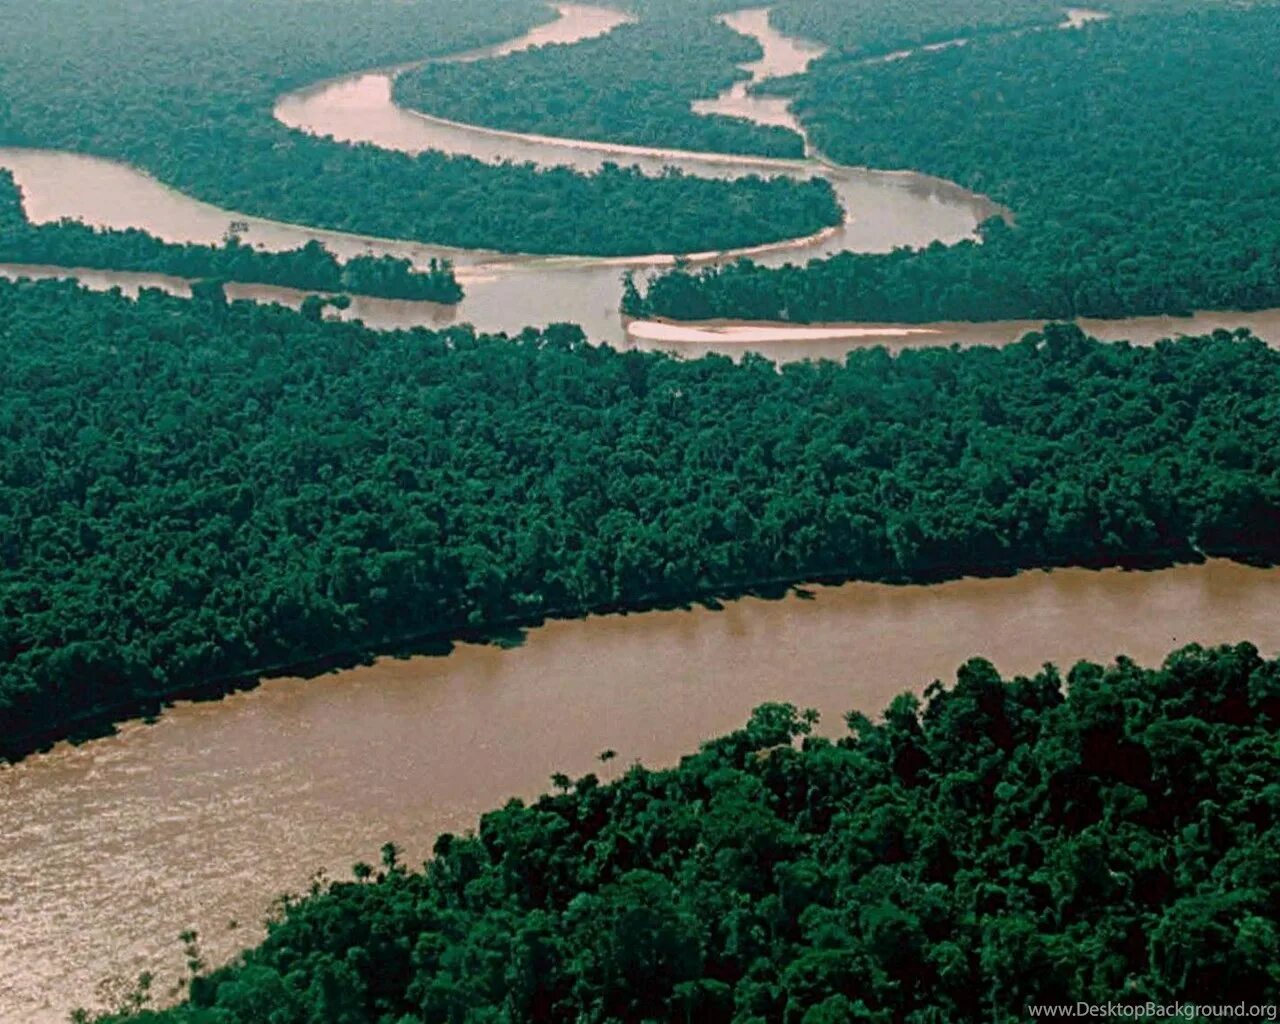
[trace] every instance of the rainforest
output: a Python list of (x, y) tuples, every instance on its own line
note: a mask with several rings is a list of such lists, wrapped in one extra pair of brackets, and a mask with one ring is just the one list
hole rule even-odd
[[(1271, 7), (1243, 9), (1202, 8), (1175, 15), (1117, 18), (1071, 31), (1047, 31), (986, 38), (914, 59), (878, 64), (835, 55), (817, 63), (808, 75), (782, 84), (819, 149), (842, 163), (928, 171), (977, 189), (1015, 212), (984, 224), (980, 241), (874, 255), (845, 253), (771, 270), (746, 262), (659, 277), (629, 313), (691, 319), (722, 317), (808, 321), (927, 321), (1183, 314), (1198, 309), (1256, 309), (1280, 305), (1280, 241), (1274, 231), (1277, 164), (1272, 143), (1280, 124), (1271, 55), (1280, 37), (1280, 21)], [(1176, 74), (1184, 66), (1198, 69), (1194, 76)]]
[(811, 578), (926, 580), (1047, 565), (1165, 564), (1214, 556), (1269, 560), (1280, 554), (1280, 442), (1271, 397), (1280, 385), (1280, 355), (1253, 337), (1225, 334), (1140, 348), (1094, 343), (1072, 326), (1053, 326), (1010, 348), (851, 354), (844, 364), (776, 366), (761, 359), (688, 361), (592, 346), (570, 325), (498, 339), (461, 329), (383, 333), (250, 303), (88, 293), (67, 282), (0, 283), (4, 517), (0, 524), (4, 605), (0, 717), (5, 755), (180, 694), (220, 690), (262, 672), (429, 633), (449, 634), (611, 608), (635, 608)]
[(342, 264), (317, 241), (287, 252), (260, 252), (231, 234), (221, 246), (166, 243), (140, 230), (98, 230), (72, 220), (34, 226), (23, 213), (21, 194), (10, 173), (0, 170), (0, 260), (5, 262), (162, 273), (189, 279), (273, 284), (296, 289), (330, 292), (346, 291), (389, 298), (454, 303), (462, 300), (463, 291), (448, 261), (433, 261), (425, 271), (415, 271), (409, 260), (390, 257), (357, 256)]
[[(642, 19), (588, 42), (534, 49), (493, 62), (430, 64), (398, 81), (397, 98), (407, 107), (489, 127), (637, 145), (793, 157), (803, 156), (803, 140), (794, 132), (738, 119), (693, 113), (692, 102), (713, 97), (746, 74), (734, 66), (760, 57), (758, 45), (708, 17), (714, 10), (733, 11), (737, 3), (638, 3)], [(672, 51), (680, 53), (680, 61), (670, 61)]]
[(675, 174), (654, 178), (614, 165), (589, 175), (427, 153), (415, 156), (339, 144), (290, 131), (272, 118), (272, 105), (282, 92), (347, 71), (433, 56), (495, 43), (553, 16), (549, 8), (535, 0), (481, 0), (461, 6), (452, 0), (340, 0), (326, 4), (327, 18), (344, 25), (343, 32), (321, 31), (310, 0), (282, 0), (266, 5), (248, 0), (184, 0), (159, 5), (153, 0), (48, 0), (35, 18), (23, 16), (26, 0), (2, 0), (0, 7), (7, 28), (0, 43), (0, 145), (70, 150), (125, 161), (186, 192), (245, 213), (364, 234), (518, 252), (623, 255), (731, 249), (810, 234), (839, 221), (839, 208), (825, 182), (751, 178), (725, 183)]

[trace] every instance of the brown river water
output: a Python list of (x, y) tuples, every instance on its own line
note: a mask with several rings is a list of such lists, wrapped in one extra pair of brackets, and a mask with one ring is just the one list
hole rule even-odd
[(553, 622), (531, 632), (518, 650), (464, 645), (447, 657), (392, 660), (307, 681), (278, 679), (220, 702), (178, 705), (153, 725), (128, 723), (117, 736), (75, 748), (63, 745), (0, 773), (0, 1021), (54, 1023), (77, 1003), (91, 1002), (99, 979), (157, 968), (166, 987), (181, 964), (178, 932), (195, 926), (211, 961), (220, 961), (260, 936), (263, 917), (279, 892), (301, 890), (317, 868), (342, 877), (356, 859), (376, 861), (379, 844), (393, 838), (417, 864), (441, 831), (462, 831), (513, 794), (531, 797), (547, 787), (550, 773), (599, 771), (594, 755), (610, 747), (626, 763), (669, 764), (704, 739), (739, 726), (761, 701), (784, 700), (822, 710), (827, 730), (839, 731), (844, 710), (880, 711), (895, 694), (951, 677), (965, 658), (983, 654), (1009, 673), (1126, 653), (1152, 664), (1176, 645), (1251, 640), (1270, 655), (1280, 650), (1280, 572), (1215, 562), (1149, 573), (1064, 571), (909, 588), (856, 583), (775, 601), (744, 599), (717, 611), (698, 609)]
[[(853, 584), (774, 601), (743, 599), (726, 607), (554, 622), (531, 632), (518, 650), (464, 645), (447, 657), (391, 660), (310, 680), (275, 680), (221, 702), (179, 705), (153, 725), (129, 723), (115, 736), (75, 748), (63, 745), (0, 773), (0, 1023), (62, 1022), (71, 1007), (92, 1004), (99, 981), (157, 969), (162, 996), (179, 972), (178, 932), (196, 927), (212, 963), (257, 940), (274, 896), (303, 888), (317, 868), (341, 877), (356, 859), (375, 860), (380, 843), (393, 838), (418, 862), (440, 832), (473, 828), (480, 813), (512, 795), (538, 794), (554, 771), (599, 771), (595, 753), (612, 747), (626, 763), (669, 764), (701, 740), (739, 725), (756, 703), (779, 699), (820, 708), (831, 731), (849, 708), (877, 713), (895, 693), (950, 676), (965, 658), (981, 653), (1010, 673), (1124, 652), (1151, 663), (1180, 643), (1253, 640), (1267, 653), (1280, 652), (1280, 573), (1215, 562), (1151, 573), (1065, 571), (919, 587)], [(278, 250), (317, 237), (344, 257), (366, 251), (454, 258), (469, 294), (461, 309), (359, 298), (350, 313), (380, 327), (471, 321), (483, 329), (515, 331), (527, 323), (576, 320), (598, 341), (687, 352), (759, 350), (780, 358), (841, 355), (856, 346), (1004, 343), (1038, 324), (842, 325), (781, 329), (776, 325), (624, 325), (617, 312), (620, 271), (657, 261), (524, 258), (337, 234), (241, 216), (185, 197), (126, 166), (73, 154), (0, 149), (0, 165), (14, 168), (34, 221), (74, 215), (96, 225), (141, 227), (174, 241), (218, 241), (232, 219), (249, 220), (248, 240)], [(488, 158), (512, 156), (588, 168), (623, 154), (655, 169), (668, 163), (719, 176), (766, 171), (830, 176), (852, 217), (835, 235), (769, 249), (761, 258), (775, 263), (848, 247), (869, 251), (967, 237), (994, 206), (943, 181), (818, 164), (648, 152), (487, 132), (398, 111), (390, 101), (391, 73), (371, 71), (281, 98), (277, 116), (303, 131), (380, 133), (377, 143), (405, 148), (426, 145)], [(1280, 312), (1085, 324), (1094, 334), (1140, 340), (1243, 324), (1280, 339)], [(766, 57), (748, 68), (754, 80), (804, 69), (819, 49), (776, 35), (762, 10), (726, 16), (726, 23), (762, 40)], [(568, 42), (609, 31), (626, 19), (599, 8), (564, 5), (561, 20), (472, 60), (551, 40)], [(709, 105), (784, 124), (790, 112), (740, 86)], [(184, 282), (155, 275), (75, 271), (91, 287), (185, 289)], [(301, 296), (282, 289), (237, 285), (234, 295), (296, 303)], [(7, 267), (8, 275), (67, 275), (66, 269)]]

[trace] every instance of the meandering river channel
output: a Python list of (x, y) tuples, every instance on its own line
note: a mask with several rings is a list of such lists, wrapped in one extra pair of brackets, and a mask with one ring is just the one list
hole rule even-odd
[[(62, 745), (0, 773), (0, 1020), (51, 1024), (93, 998), (98, 981), (157, 969), (161, 997), (181, 967), (178, 932), (194, 926), (212, 963), (255, 941), (275, 895), (304, 888), (316, 868), (338, 875), (392, 838), (419, 862), (440, 831), (468, 829), (479, 814), (513, 794), (535, 795), (554, 771), (600, 771), (594, 754), (612, 747), (628, 762), (668, 763), (707, 737), (734, 727), (762, 700), (784, 699), (821, 709), (831, 730), (848, 709), (878, 712), (895, 693), (947, 677), (967, 657), (984, 654), (1007, 672), (1031, 672), (1046, 660), (1107, 659), (1120, 652), (1152, 662), (1179, 643), (1254, 640), (1269, 654), (1280, 650), (1280, 573), (1215, 562), (1150, 573), (1064, 571), (912, 588), (855, 583), (778, 601), (741, 600), (719, 611), (700, 609), (549, 623), (516, 650), (463, 645), (448, 657), (390, 660), (308, 681), (277, 680), (219, 703), (179, 705), (153, 725), (130, 723), (115, 736), (76, 748)], [(127, 167), (84, 156), (0, 149), (0, 165), (14, 168), (34, 221), (72, 216), (110, 227), (141, 227), (174, 241), (217, 241), (233, 218), (249, 221), (249, 240), (276, 249), (319, 238), (342, 255), (373, 251), (454, 258), (469, 291), (461, 309), (362, 299), (350, 311), (377, 327), (468, 320), (485, 329), (514, 331), (530, 323), (576, 319), (598, 340), (689, 351), (760, 349), (780, 357), (835, 355), (867, 342), (907, 345), (1009, 341), (1036, 324), (813, 327), (780, 331), (774, 326), (623, 324), (616, 312), (619, 270), (645, 261), (522, 258), (342, 235), (247, 218), (190, 199)], [(770, 261), (967, 237), (994, 206), (934, 179), (792, 162), (648, 152), (490, 132), (408, 114), (391, 104), (392, 71), (361, 73), (282, 98), (276, 115), (296, 128), (403, 148), (430, 146), (490, 158), (514, 156), (587, 168), (617, 156), (719, 176), (770, 170), (829, 176), (852, 217), (836, 234), (762, 253)], [(1138, 339), (1243, 324), (1280, 339), (1280, 312), (1086, 324), (1095, 334)], [(761, 40), (766, 56), (748, 69), (755, 79), (801, 70), (820, 50), (775, 34), (762, 10), (727, 16), (726, 23)], [(599, 8), (564, 5), (560, 20), (506, 46), (456, 59), (476, 59), (551, 40), (572, 41), (611, 30), (626, 19)], [(787, 108), (738, 86), (704, 108), (790, 124)], [(173, 278), (88, 271), (81, 276), (94, 287), (185, 287)], [(233, 294), (296, 302), (296, 293), (240, 286)], [(10, 267), (9, 274), (67, 274), (62, 269)]]
[[(637, 165), (655, 175), (670, 165), (700, 176), (728, 178), (751, 174), (825, 177), (830, 180), (848, 214), (842, 226), (814, 237), (748, 250), (760, 262), (778, 264), (844, 250), (871, 252), (968, 239), (980, 222), (999, 212), (998, 206), (953, 184), (923, 175), (838, 167), (815, 160), (781, 160), (641, 148), (493, 131), (412, 113), (392, 103), (392, 83), (402, 67), (349, 75), (280, 97), (275, 113), (279, 121), (300, 131), (409, 152), (431, 149), (488, 161), (513, 160), (592, 171), (608, 161)], [(629, 339), (618, 310), (621, 272), (671, 262), (671, 258), (525, 257), (363, 237), (279, 223), (226, 210), (188, 197), (126, 165), (79, 154), (0, 148), (0, 166), (11, 169), (24, 194), (27, 215), (38, 223), (69, 217), (102, 227), (143, 229), (169, 241), (209, 243), (220, 242), (233, 220), (247, 225), (242, 237), (258, 246), (278, 251), (317, 238), (344, 258), (368, 251), (406, 256), (421, 264), (434, 256), (446, 256), (457, 264), (468, 298), (450, 315), (484, 330), (514, 333), (530, 323), (579, 322), (593, 339), (624, 345)], [(612, 10), (580, 4), (559, 4), (559, 20), (507, 44), (446, 59), (475, 61), (550, 42), (574, 42), (607, 33), (630, 19)], [(763, 8), (728, 19), (731, 26), (760, 40), (765, 56), (747, 69), (753, 81), (802, 71), (821, 49), (788, 39), (770, 28)], [(441, 323), (441, 311), (428, 305), (365, 298), (348, 313), (380, 328)], [(721, 98), (740, 115), (776, 119), (779, 109), (776, 100), (749, 98), (742, 83)], [(232, 294), (273, 297), (297, 303), (302, 296), (282, 290), (240, 290)], [(739, 254), (689, 254), (697, 262), (710, 262)], [(123, 288), (139, 287), (139, 275), (114, 276)], [(38, 268), (38, 274), (66, 276), (66, 269)], [(100, 286), (113, 276), (100, 271), (89, 280)], [(0, 267), (9, 277), (35, 268)]]
[[(0, 147), (0, 167), (10, 168), (24, 192), (27, 215), (41, 224), (67, 216), (101, 227), (139, 228), (174, 242), (217, 243), (235, 220), (245, 238), (261, 248), (280, 250), (318, 239), (344, 259), (367, 251), (408, 257), (420, 265), (441, 256), (453, 259), (468, 296), (458, 308), (357, 296), (347, 314), (379, 329), (469, 321), (482, 330), (515, 333), (528, 324), (578, 322), (592, 339), (621, 346), (679, 351), (687, 355), (756, 351), (775, 359), (838, 358), (854, 347), (1008, 343), (1040, 323), (1010, 320), (996, 323), (781, 325), (625, 323), (618, 311), (621, 271), (670, 263), (670, 257), (618, 258), (520, 256), (353, 235), (281, 223), (218, 208), (177, 192), (132, 167), (80, 154)], [(651, 149), (498, 131), (446, 121), (398, 108), (392, 100), (392, 83), (402, 67), (349, 74), (281, 97), (274, 113), (284, 123), (301, 131), (410, 152), (432, 149), (494, 161), (511, 159), (591, 171), (607, 160), (637, 165), (653, 174), (674, 165), (691, 174), (718, 177), (764, 174), (821, 175), (831, 181), (848, 215), (844, 225), (816, 237), (762, 247), (750, 254), (765, 265), (799, 262), (843, 250), (870, 252), (969, 238), (979, 223), (1000, 211), (996, 205), (951, 183), (923, 175), (834, 166), (819, 159), (783, 160)], [(784, 36), (771, 27), (766, 7), (725, 15), (725, 24), (759, 41), (764, 55), (743, 69), (750, 75), (715, 99), (695, 102), (697, 112), (738, 116), (803, 131), (783, 100), (751, 94), (751, 84), (801, 72), (824, 51), (820, 46)], [(1171, 335), (1245, 326), (1266, 337), (1280, 337), (1280, 310), (1255, 313), (1202, 313), (1193, 318), (1148, 317), (1083, 323), (1090, 332), (1103, 339), (1148, 342)], [(606, 34), (631, 19), (615, 10), (581, 4), (558, 4), (558, 19), (505, 44), (445, 59), (473, 62), (552, 42), (571, 43)], [(158, 287), (184, 294), (187, 283), (160, 275), (0, 264), (0, 276), (75, 276), (91, 287)], [(268, 286), (232, 285), (232, 297), (299, 304), (303, 293)], [(1095, 10), (1068, 8), (1063, 28), (1074, 28), (1106, 16)], [(716, 262), (739, 254), (693, 254), (694, 262)], [(911, 50), (881, 59), (907, 59)]]

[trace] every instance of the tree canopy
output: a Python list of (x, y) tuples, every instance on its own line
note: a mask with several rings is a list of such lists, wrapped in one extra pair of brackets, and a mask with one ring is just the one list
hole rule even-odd
[(506, 40), (555, 15), (538, 0), (325, 0), (56, 0), (0, 0), (0, 144), (68, 150), (126, 161), (190, 195), (242, 213), (369, 235), (510, 252), (616, 255), (702, 252), (801, 237), (840, 222), (842, 211), (827, 183), (786, 179), (707, 180), (679, 174), (654, 177), (611, 165), (591, 175), (427, 153), (414, 156), (364, 145), (348, 145), (290, 130), (272, 116), (281, 93), (348, 72), (439, 56)]
[(398, 79), (396, 93), (399, 103), (433, 114), (501, 129), (648, 146), (794, 157), (803, 157), (803, 139), (789, 129), (761, 126), (741, 119), (694, 114), (692, 101), (713, 98), (747, 75), (736, 66), (760, 58), (760, 45), (715, 21), (713, 14), (738, 8), (738, 0), (675, 4), (631, 1), (640, 20), (591, 41), (532, 49), (496, 60), (457, 64), (429, 64)]
[(415, 269), (410, 260), (387, 256), (361, 255), (342, 263), (320, 243), (313, 241), (297, 249), (277, 253), (259, 250), (230, 235), (221, 246), (167, 243), (141, 230), (99, 230), (69, 219), (50, 224), (33, 225), (25, 216), (21, 193), (10, 172), (0, 169), (0, 261), (65, 267), (154, 272), (185, 278), (272, 284), (296, 289), (364, 294), (390, 298), (457, 304), (464, 294), (449, 261), (432, 259), (426, 269)]
[(1063, 6), (1053, 0), (971, 0), (962, 4), (951, 0), (777, 0), (771, 11), (771, 22), (788, 34), (827, 43), (844, 55), (873, 56), (900, 49), (1031, 26), (1050, 26), (1063, 20)]

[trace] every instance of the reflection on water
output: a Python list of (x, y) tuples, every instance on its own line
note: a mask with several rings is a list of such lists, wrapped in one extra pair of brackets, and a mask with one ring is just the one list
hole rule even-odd
[(166, 986), (181, 962), (177, 933), (196, 926), (215, 962), (259, 938), (263, 914), (281, 889), (300, 890), (318, 867), (342, 876), (356, 859), (373, 860), (387, 838), (404, 844), (411, 863), (425, 858), (436, 833), (466, 829), (512, 794), (535, 795), (554, 771), (600, 771), (593, 755), (609, 747), (620, 752), (619, 763), (669, 764), (704, 739), (736, 727), (760, 701), (785, 700), (823, 710), (827, 728), (837, 729), (844, 710), (880, 711), (895, 694), (951, 675), (971, 654), (987, 655), (1006, 672), (1031, 672), (1046, 660), (1108, 659), (1121, 651), (1154, 663), (1176, 644), (1253, 640), (1268, 654), (1280, 649), (1280, 573), (1215, 562), (1153, 573), (1065, 571), (912, 588), (862, 584), (816, 589), (814, 600), (740, 600), (717, 612), (701, 609), (556, 622), (531, 632), (522, 649), (462, 646), (449, 657), (390, 661), (309, 681), (278, 680), (218, 703), (179, 705), (152, 726), (130, 723), (115, 737), (72, 748), (64, 745), (0, 773), (0, 1004), (12, 1020), (57, 1022), (106, 975), (163, 967)]

